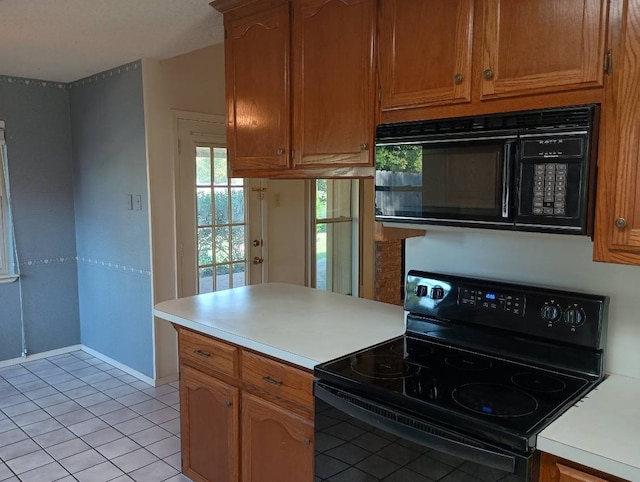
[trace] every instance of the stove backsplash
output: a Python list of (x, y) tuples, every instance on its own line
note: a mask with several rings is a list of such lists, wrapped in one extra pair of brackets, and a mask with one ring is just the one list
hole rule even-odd
[(546, 234), (496, 233), (489, 231), (431, 231), (425, 236), (406, 240), (406, 270), (413, 269), (477, 277), (606, 295), (610, 297), (608, 324), (607, 357), (605, 362), (606, 372), (640, 378), (640, 324), (637, 320), (640, 305), (637, 288), (640, 284), (640, 267), (592, 262), (593, 243), (587, 238), (570, 238)]

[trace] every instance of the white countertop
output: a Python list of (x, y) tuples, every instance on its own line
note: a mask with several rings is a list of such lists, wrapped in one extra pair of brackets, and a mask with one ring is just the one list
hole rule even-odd
[(308, 369), (318, 364), (376, 344), (403, 334), (405, 329), (403, 307), (284, 283), (266, 283), (157, 303), (154, 310), (155, 316), (214, 337), (278, 358)]
[(640, 481), (640, 380), (618, 375), (609, 375), (602, 383), (539, 434), (536, 447), (540, 450), (619, 477), (633, 481)]

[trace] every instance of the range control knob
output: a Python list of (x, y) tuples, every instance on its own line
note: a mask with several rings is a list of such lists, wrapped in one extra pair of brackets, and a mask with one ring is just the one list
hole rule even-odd
[(421, 297), (427, 296), (428, 292), (428, 287), (423, 285), (418, 285), (417, 287), (416, 285), (415, 292), (416, 296)]
[(541, 316), (543, 320), (550, 322), (554, 322), (559, 320), (562, 315), (562, 311), (560, 306), (555, 303), (551, 303), (547, 302), (541, 309)]
[(435, 300), (440, 300), (444, 298), (444, 289), (440, 286), (434, 286), (431, 290), (430, 297)]
[(586, 316), (584, 312), (580, 307), (574, 306), (575, 307), (570, 307), (565, 310), (564, 315), (564, 321), (573, 327), (581, 326), (586, 320)]

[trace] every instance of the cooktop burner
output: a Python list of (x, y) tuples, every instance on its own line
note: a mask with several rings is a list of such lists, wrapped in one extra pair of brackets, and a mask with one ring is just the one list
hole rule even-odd
[(453, 368), (461, 370), (469, 370), (473, 371), (486, 370), (491, 367), (491, 361), (486, 359), (479, 358), (479, 357), (467, 354), (461, 355), (453, 355), (445, 358), (445, 363)]
[(527, 373), (519, 373), (512, 376), (511, 381), (517, 386), (529, 390), (537, 392), (560, 392), (566, 388), (566, 384), (558, 377), (541, 373), (525, 372)]
[(355, 358), (351, 363), (351, 368), (358, 374), (368, 378), (377, 379), (402, 379), (410, 377), (418, 373), (421, 367), (411, 364), (396, 356), (390, 355), (387, 356), (383, 355), (378, 356), (371, 354)]
[(538, 405), (536, 399), (532, 396), (522, 391), (509, 386), (486, 383), (472, 383), (455, 388), (452, 393), (453, 399), (461, 406), (475, 412), (490, 416), (505, 417), (518, 417), (528, 415), (534, 412)]

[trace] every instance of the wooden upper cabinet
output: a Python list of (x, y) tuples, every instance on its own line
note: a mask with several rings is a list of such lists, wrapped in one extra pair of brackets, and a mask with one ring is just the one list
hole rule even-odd
[(381, 107), (383, 111), (399, 108), (471, 101), (473, 26), (475, 0), (434, 0), (426, 1), (404, 0), (385, 0), (381, 2), (379, 43), (380, 59), (380, 70), (382, 90)]
[(508, 96), (562, 91), (602, 86), (607, 14), (607, 0), (484, 0), (483, 24), (478, 31), (482, 33), (480, 78), (481, 84), (480, 96), (482, 100)]
[(290, 12), (288, 2), (282, 2), (266, 10), (256, 10), (255, 4), (232, 11), (224, 17), (226, 34), (225, 49), (227, 116), (228, 121), (227, 144), (232, 176), (243, 176), (245, 171), (264, 169), (269, 170), (282, 170), (289, 167), (290, 149), (290, 97), (289, 80), (290, 58)]
[(605, 261), (640, 265), (640, 91), (638, 87), (640, 83), (640, 0), (613, 0), (611, 8), (614, 64), (612, 77), (606, 88), (606, 96), (600, 140), (598, 186), (596, 213), (594, 260)]
[(367, 166), (373, 164), (373, 149), (375, 97), (374, 42), (376, 23), (376, 0), (293, 0), (293, 140), (293, 167), (348, 166)]

